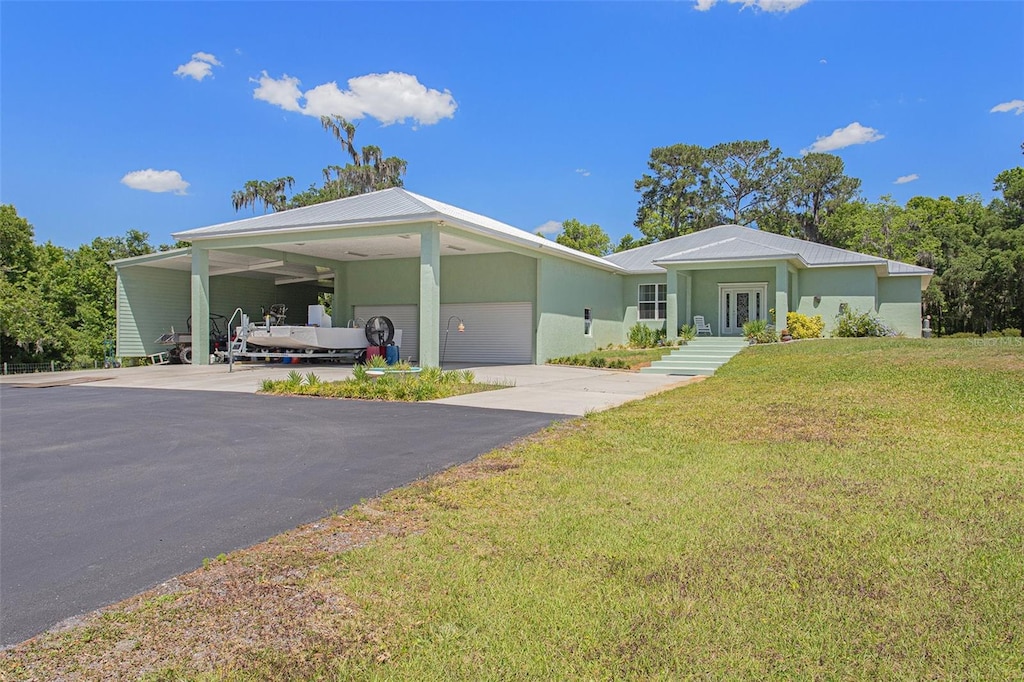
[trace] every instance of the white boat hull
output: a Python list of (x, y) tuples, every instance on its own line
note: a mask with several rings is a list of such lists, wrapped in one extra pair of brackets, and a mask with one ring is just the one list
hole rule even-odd
[[(256, 327), (249, 332), (246, 343), (251, 346), (292, 350), (363, 350), (369, 345), (363, 328), (340, 328), (280, 325), (267, 327)], [(401, 346), (402, 330), (395, 330), (394, 344)]]

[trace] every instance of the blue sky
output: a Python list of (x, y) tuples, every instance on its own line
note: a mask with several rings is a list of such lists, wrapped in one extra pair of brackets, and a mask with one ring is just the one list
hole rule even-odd
[(1024, 2), (840, 2), (825, 0), (693, 0), (670, 3), (270, 3), (88, 3), (4, 2), (0, 15), (2, 79), (0, 83), (0, 202), (11, 203), (35, 226), (37, 240), (71, 247), (133, 228), (149, 232), (153, 243), (170, 242), (170, 233), (252, 215), (233, 212), (229, 195), (248, 180), (293, 175), (298, 190), (319, 181), (322, 167), (345, 160), (314, 114), (336, 109), (358, 122), (357, 144), (374, 144), (409, 161), (406, 188), (529, 230), (572, 217), (600, 225), (615, 239), (632, 230), (638, 197), (632, 185), (645, 171), (651, 148), (678, 143), (707, 145), (741, 139), (766, 139), (792, 157), (808, 149), (830, 150), (844, 158), (848, 174), (862, 179), (865, 198), (981, 194), (987, 201), (997, 172), (1024, 163)]

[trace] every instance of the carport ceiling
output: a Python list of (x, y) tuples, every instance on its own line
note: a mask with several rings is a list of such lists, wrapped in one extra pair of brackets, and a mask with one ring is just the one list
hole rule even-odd
[[(259, 248), (260, 255), (248, 254), (246, 249), (220, 250), (209, 250), (210, 277), (229, 275), (263, 279), (273, 279), (277, 285), (307, 281), (329, 280), (333, 278), (333, 270), (329, 265), (330, 261), (340, 262), (405, 258), (420, 258), (420, 236), (416, 233), (395, 235), (287, 242)], [(499, 247), (449, 234), (442, 234), (440, 240), (443, 256), (452, 256), (503, 252)], [(186, 271), (191, 271), (191, 255), (186, 249), (177, 254), (138, 265)], [(302, 255), (305, 262), (299, 263), (288, 261), (288, 255)], [(324, 264), (318, 265), (309, 263), (307, 259), (324, 259)], [(280, 254), (279, 258), (268, 256), (268, 252)]]
[[(418, 233), (396, 235), (309, 241), (298, 240), (294, 242), (275, 245), (267, 248), (285, 253), (291, 253), (337, 261), (352, 261), (399, 258), (420, 258), (420, 237)], [(442, 232), (440, 239), (442, 256), (494, 253), (503, 252), (500, 247)]]

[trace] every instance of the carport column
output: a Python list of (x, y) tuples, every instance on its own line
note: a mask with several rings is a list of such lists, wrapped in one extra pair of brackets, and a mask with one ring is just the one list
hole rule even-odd
[(343, 266), (337, 266), (334, 270), (334, 285), (331, 310), (332, 314), (332, 323), (333, 327), (343, 327), (352, 317), (352, 312), (349, 301), (347, 299), (347, 279), (346, 281), (347, 268)]
[(674, 269), (668, 269), (666, 273), (667, 280), (666, 299), (666, 332), (668, 341), (674, 341), (678, 339), (678, 331), (679, 327), (678, 316), (678, 272)]
[(192, 245), (191, 272), (191, 319), (192, 363), (198, 365), (208, 365), (210, 361), (210, 331), (209, 320), (210, 312), (209, 289), (209, 251)]
[(440, 310), (440, 231), (437, 225), (432, 224), (422, 229), (420, 237), (419, 327), (419, 366), (439, 366)]
[(779, 331), (787, 326), (788, 306), (788, 275), (789, 271), (787, 263), (781, 262), (776, 265), (776, 282), (775, 286), (776, 290), (775, 301), (775, 330)]

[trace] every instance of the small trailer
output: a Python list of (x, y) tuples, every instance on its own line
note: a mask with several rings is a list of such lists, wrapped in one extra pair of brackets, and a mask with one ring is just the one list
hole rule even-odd
[[(187, 320), (186, 325), (188, 331), (184, 333), (176, 332), (172, 327), (170, 332), (162, 335), (156, 340), (157, 344), (171, 347), (166, 353), (171, 363), (182, 364), (192, 364), (194, 350), (192, 346), (191, 315)], [(210, 345), (208, 351), (214, 361), (219, 362), (224, 358), (228, 349), (227, 320), (225, 316), (217, 314), (210, 314)]]

